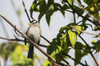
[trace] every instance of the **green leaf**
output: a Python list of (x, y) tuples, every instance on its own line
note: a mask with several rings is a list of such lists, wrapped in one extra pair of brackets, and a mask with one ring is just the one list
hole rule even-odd
[(65, 17), (65, 11), (64, 10), (60, 10), (61, 14)]
[(68, 0), (69, 4), (72, 5), (73, 4), (73, 0)]
[(46, 14), (46, 20), (48, 25), (50, 25), (50, 15), (48, 14)]
[[(80, 49), (88, 50), (84, 48), (87, 47), (80, 42), (76, 42), (75, 47), (75, 60), (76, 58), (79, 62), (82, 58), (83, 57), (88, 54), (88, 53)], [(75, 66), (79, 63), (75, 62)]]
[(48, 10), (46, 14), (46, 20), (48, 25), (50, 25), (50, 22), (51, 16), (54, 12), (53, 6), (51, 5)]
[(41, 19), (41, 18), (45, 15), (40, 13), (38, 17), (38, 19), (39, 23)]
[(100, 41), (99, 39), (96, 43), (96, 41), (92, 41), (93, 47), (93, 49), (97, 50), (96, 51), (96, 53), (100, 51)]
[(84, 1), (87, 5), (91, 5), (89, 4), (93, 3), (93, 0), (84, 0)]
[(85, 12), (80, 8), (74, 5), (74, 9), (81, 15)]
[(64, 30), (68, 29), (66, 28), (68, 27), (64, 26), (62, 27), (61, 27), (59, 31), (60, 33), (64, 33)]
[(76, 33), (70, 30), (68, 30), (69, 39), (71, 43), (71, 44), (73, 48), (76, 42)]
[(70, 7), (68, 5), (64, 4), (61, 8), (63, 10), (69, 9)]
[[(75, 49), (75, 60), (76, 58), (79, 62), (81, 60), (82, 56), (81, 50), (79, 49)], [(75, 62), (75, 66), (79, 63)]]
[(42, 14), (46, 13), (47, 9), (47, 8), (45, 0), (39, 0), (39, 9), (41, 14)]
[(94, 3), (98, 3), (98, 0), (93, 0)]
[(100, 29), (96, 26), (95, 25), (94, 31), (100, 31)]
[(38, 12), (39, 12), (39, 10), (37, 6), (38, 6), (38, 4), (36, 0), (34, 1), (33, 2), (30, 8), (30, 15), (32, 19), (33, 17), (32, 18), (33, 11)]
[(51, 62), (47, 59), (44, 63), (43, 66), (53, 66)]

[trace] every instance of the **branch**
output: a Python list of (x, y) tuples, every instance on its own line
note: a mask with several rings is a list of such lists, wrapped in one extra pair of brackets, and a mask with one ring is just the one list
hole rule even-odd
[(90, 48), (87, 42), (79, 35), (78, 35), (86, 45), (88, 49), (90, 54), (94, 60), (97, 66), (99, 66), (99, 64), (96, 59), (92, 53)]
[(95, 34), (83, 31), (76, 28), (74, 27), (76, 26), (70, 26), (77, 31), (84, 33), (91, 35), (97, 36), (100, 37), (100, 35), (99, 34)]
[(42, 38), (50, 44), (51, 42), (45, 38), (45, 37), (41, 35)]
[(62, 56), (61, 58), (64, 62), (68, 64), (68, 66), (71, 66), (68, 61), (66, 61)]
[(3, 38), (5, 37), (0, 37), (0, 39), (2, 39), (10, 41), (20, 41), (24, 42), (25, 41), (17, 38), (15, 39)]
[(15, 31), (17, 31), (25, 38), (30, 42), (40, 51), (47, 57), (53, 61), (55, 63), (57, 63), (61, 65), (66, 65), (62, 63), (60, 63), (58, 62), (49, 55), (38, 46), (39, 45), (35, 43), (29, 38), (18, 29), (15, 25), (10, 22), (7, 18), (0, 14), (1, 17), (9, 24), (15, 29), (17, 30)]
[(28, 18), (29, 22), (31, 22), (31, 20), (28, 14), (27, 10), (25, 6), (24, 0), (22, 0), (22, 3), (26, 14)]
[(81, 7), (84, 12), (87, 12), (88, 16), (92, 17), (94, 20), (98, 22), (98, 24), (100, 24), (99, 21), (100, 23), (99, 19), (98, 19), (93, 16), (92, 15), (92, 14), (87, 11), (77, 0), (78, 5)]
[[(19, 41), (24, 42), (24, 40), (18, 38), (12, 39), (1, 37), (0, 38), (1, 39), (11, 41)], [(39, 44), (39, 46), (47, 48), (47, 46), (42, 44)]]
[(76, 13), (83, 18), (89, 21), (95, 25), (99, 28), (100, 28), (100, 25), (99, 25), (95, 22), (85, 17), (80, 14), (74, 9), (72, 5), (69, 4), (68, 0), (65, 0), (75, 13)]

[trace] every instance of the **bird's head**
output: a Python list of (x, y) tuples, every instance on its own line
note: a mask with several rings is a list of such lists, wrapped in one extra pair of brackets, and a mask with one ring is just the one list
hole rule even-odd
[(36, 24), (38, 22), (36, 20), (32, 20), (29, 24), (30, 25)]

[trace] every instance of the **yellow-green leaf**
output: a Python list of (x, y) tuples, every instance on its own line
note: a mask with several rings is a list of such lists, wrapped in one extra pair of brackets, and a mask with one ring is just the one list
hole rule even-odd
[(78, 34), (80, 34), (81, 31), (84, 30), (84, 27), (80, 26), (75, 26), (75, 29)]
[(73, 48), (76, 42), (76, 33), (71, 31), (70, 29), (68, 32), (70, 42), (72, 45)]

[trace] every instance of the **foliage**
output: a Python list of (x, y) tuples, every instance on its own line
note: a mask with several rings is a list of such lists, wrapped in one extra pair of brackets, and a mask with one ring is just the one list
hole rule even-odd
[(0, 54), (3, 59), (6, 60), (7, 60), (9, 57), (13, 64), (11, 65), (13, 66), (22, 66), (33, 65), (33, 60), (31, 59), (27, 59), (27, 58), (24, 53), (25, 50), (27, 53), (28, 49), (28, 46), (22, 45), (19, 43), (13, 42), (9, 42), (10, 45), (7, 44), (9, 43), (6, 43), (0, 44)]
[[(35, 12), (39, 12), (38, 20), (40, 21), (40, 20), (45, 14), (46, 20), (48, 25), (50, 25), (50, 21), (51, 17), (52, 16), (54, 12), (59, 11), (60, 11), (63, 16), (65, 16), (66, 9), (67, 10), (72, 10), (72, 11), (77, 13), (78, 17), (76, 18), (79, 18), (81, 14), (82, 16), (85, 12), (82, 8), (83, 6), (85, 10), (89, 12), (87, 13), (83, 16), (81, 21), (79, 22), (76, 21), (76, 25), (75, 22), (73, 24), (72, 22), (65, 26), (61, 27), (61, 29), (60, 29), (58, 34), (56, 38), (54, 38), (50, 44), (47, 49), (47, 53), (49, 54), (59, 62), (61, 62), (64, 60), (61, 58), (68, 59), (68, 57), (67, 56), (62, 53), (64, 53), (68, 54), (70, 49), (74, 49), (75, 51), (75, 59), (77, 59), (78, 61), (82, 61), (81, 60), (84, 56), (89, 54), (89, 50), (92, 51), (92, 50), (96, 50), (96, 53), (100, 51), (99, 46), (99, 41), (97, 42), (92, 43), (93, 46), (88, 46), (91, 48), (89, 49), (88, 50), (87, 45), (80, 43), (82, 42), (77, 41), (78, 34), (79, 35), (84, 34), (80, 31), (84, 31), (89, 28), (89, 25), (93, 31), (97, 31), (100, 30), (95, 24), (95, 28), (92, 27), (94, 26), (86, 21), (90, 18), (92, 18), (88, 15), (90, 14), (95, 18), (98, 19), (100, 17), (99, 14), (100, 9), (99, 4), (99, 0), (83, 0), (84, 3), (87, 4), (87, 6), (84, 6), (84, 4), (83, 5), (81, 0), (77, 0), (81, 5), (82, 6), (77, 6), (73, 3), (76, 1), (72, 0), (61, 0), (61, 2), (59, 3), (55, 2), (57, 1), (51, 0), (47, 0), (49, 1), (43, 0), (38, 0), (40, 1), (34, 0), (32, 5), (30, 9), (30, 14), (32, 18), (32, 14)], [(51, 62), (53, 66), (53, 64), (50, 59), (46, 60), (44, 64), (49, 65), (51, 65)], [(93, 20), (93, 21), (100, 25), (97, 21), (96, 22), (94, 18)], [(75, 62), (75, 66), (76, 65), (79, 63)], [(69, 3), (70, 5), (67, 4)], [(73, 27), (74, 25), (74, 29)], [(84, 17), (86, 18), (83, 18)]]

